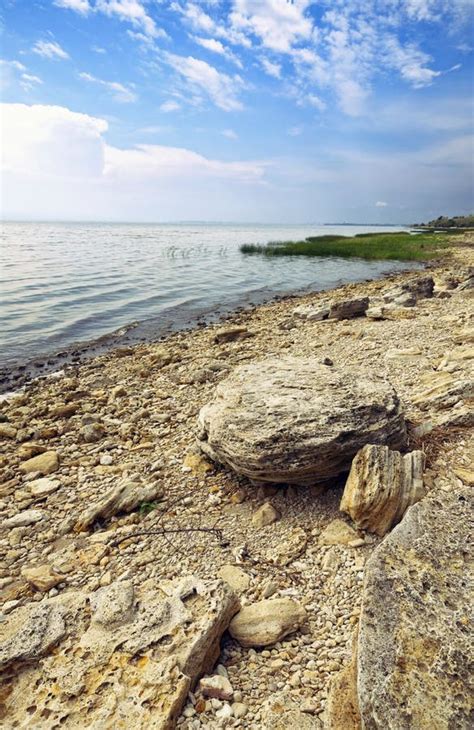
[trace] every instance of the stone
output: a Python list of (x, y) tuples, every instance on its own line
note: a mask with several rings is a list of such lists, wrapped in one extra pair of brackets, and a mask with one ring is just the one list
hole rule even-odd
[(15, 439), (17, 433), (17, 429), (9, 423), (0, 423), (0, 439)]
[(139, 483), (125, 480), (114, 487), (101, 499), (91, 505), (84, 510), (75, 524), (74, 530), (78, 532), (86, 530), (91, 525), (99, 518), (108, 519), (117, 514), (131, 512), (145, 502), (150, 502), (161, 497), (162, 491), (158, 483), (143, 485)]
[(291, 532), (287, 533), (286, 539), (277, 543), (277, 545), (269, 550), (267, 554), (267, 559), (271, 562), (284, 567), (290, 563), (302, 554), (306, 548), (308, 539), (305, 531), (301, 528), (294, 528)]
[[(2, 722), (5, 727), (20, 727), (28, 717), (28, 727), (44, 727), (150, 728), (172, 730), (191, 692), (201, 676), (211, 670), (219, 655), (221, 637), (239, 606), (237, 597), (223, 581), (205, 582), (193, 577), (175, 582), (175, 589), (165, 596), (156, 580), (150, 579), (135, 589), (129, 580), (118, 581), (93, 593), (72, 592), (43, 601), (26, 610), (27, 640), (22, 640), (16, 617), (22, 609), (18, 609), (0, 625), (0, 633), (7, 636), (7, 651), (3, 654), (7, 692), (2, 695)], [(37, 611), (43, 611), (45, 626), (37, 626)], [(53, 645), (56, 650), (44, 656)]]
[(326, 717), (326, 727), (330, 730), (361, 730), (361, 721), (358, 702), (357, 689), (357, 668), (356, 655), (354, 654), (350, 663), (332, 677), (329, 688)]
[(98, 423), (90, 423), (92, 424), (87, 424), (82, 427), (79, 432), (81, 437), (84, 442), (89, 443), (94, 443), (99, 441), (105, 436), (106, 432), (105, 428), (102, 424)]
[(455, 344), (466, 345), (474, 343), (474, 327), (465, 327), (458, 331), (453, 337)]
[(289, 634), (294, 633), (305, 623), (307, 617), (305, 609), (296, 601), (286, 597), (277, 599), (263, 600), (243, 607), (230, 623), (229, 630), (232, 637), (243, 647), (254, 647), (269, 646), (279, 641)]
[(248, 706), (245, 704), (241, 702), (234, 702), (232, 705), (232, 713), (235, 718), (239, 719), (245, 717), (248, 711)]
[(198, 475), (204, 475), (214, 470), (214, 466), (209, 460), (205, 458), (199, 453), (191, 453), (186, 454), (183, 464), (185, 468), (190, 470), (193, 474)]
[(467, 730), (472, 727), (472, 650), (469, 640), (469, 617), (472, 607), (472, 593), (468, 587), (472, 579), (473, 550), (470, 542), (474, 529), (474, 497), (470, 488), (460, 488), (455, 491), (435, 493), (408, 509), (403, 520), (377, 547), (366, 564), (358, 640), (358, 697), (363, 729), (395, 728), (399, 730), (427, 730), (434, 728)]
[(403, 349), (391, 348), (386, 351), (385, 355), (385, 359), (391, 361), (399, 361), (403, 362), (412, 360), (419, 361), (423, 351), (416, 347), (412, 347)]
[(41, 521), (46, 516), (44, 511), (33, 509), (29, 509), (21, 512), (14, 516), (3, 521), (2, 526), (10, 529), (13, 528), (31, 525)]
[(19, 468), (23, 473), (37, 472), (46, 475), (56, 471), (59, 467), (59, 459), (58, 454), (54, 451), (47, 451), (37, 455), (20, 464)]
[(250, 578), (243, 570), (236, 566), (232, 565), (223, 565), (218, 572), (218, 576), (228, 583), (234, 591), (235, 591), (239, 594), (245, 592), (248, 588), (250, 584)]
[(0, 623), (0, 671), (14, 662), (27, 662), (36, 660), (45, 654), (60, 641), (67, 631), (64, 619), (64, 613), (61, 606), (46, 601), (40, 603), (18, 608), (8, 621)]
[(297, 700), (289, 693), (283, 693), (279, 694), (274, 694), (263, 703), (262, 710), (262, 719), (260, 727), (264, 730), (322, 730), (323, 726), (321, 719), (304, 712), (300, 709), (301, 705), (301, 700)]
[(59, 481), (46, 478), (39, 478), (41, 479), (34, 480), (29, 483), (29, 488), (32, 496), (37, 497), (43, 497), (53, 493), (59, 488), (61, 484)]
[(318, 304), (313, 306), (301, 306), (294, 309), (292, 313), (294, 317), (310, 321), (319, 321), (328, 320), (330, 308), (328, 304)]
[(198, 445), (208, 457), (255, 481), (304, 485), (326, 482), (339, 474), (349, 470), (352, 458), (365, 443), (385, 443), (399, 449), (406, 444), (406, 426), (397, 395), (390, 383), (381, 378), (351, 369), (324, 366), (312, 358), (287, 357), (280, 359), (270, 359), (238, 367), (229, 377), (218, 385), (213, 400), (202, 408), (199, 415)]
[(401, 520), (407, 509), (425, 496), (423, 481), (424, 457), (423, 451), (413, 451), (403, 456), (397, 451), (391, 451), (387, 446), (367, 445), (355, 456), (345, 487), (340, 506), (340, 510), (350, 515), (356, 526), (382, 536)]
[(471, 378), (463, 378), (455, 379), (449, 373), (441, 372), (432, 375), (431, 382), (424, 387), (417, 390), (412, 397), (411, 401), (421, 409), (445, 410), (464, 400), (474, 398), (474, 380)]
[(217, 344), (221, 344), (247, 338), (252, 337), (254, 333), (250, 332), (246, 327), (240, 326), (232, 326), (228, 327), (222, 328), (215, 332), (213, 340)]
[(63, 581), (64, 579), (64, 575), (56, 573), (52, 570), (51, 566), (45, 564), (34, 567), (26, 567), (22, 569), (21, 574), (33, 587), (42, 592), (46, 592)]
[(199, 689), (205, 697), (215, 698), (222, 700), (231, 700), (233, 697), (233, 688), (228, 678), (220, 675), (213, 675), (215, 676), (203, 677), (199, 683)]
[(359, 534), (349, 525), (341, 519), (335, 519), (328, 524), (321, 534), (318, 541), (322, 545), (348, 545), (359, 538)]
[(384, 300), (388, 302), (399, 299), (404, 296), (413, 299), (415, 304), (417, 300), (427, 298), (432, 298), (434, 290), (434, 279), (430, 276), (423, 276), (410, 279), (405, 281), (393, 288), (387, 291), (383, 296)]
[(369, 306), (369, 297), (363, 297), (361, 298), (357, 298), (339, 301), (332, 301), (330, 304), (330, 309), (328, 317), (330, 319), (344, 320), (364, 316)]
[(252, 519), (252, 524), (256, 527), (266, 527), (280, 519), (280, 514), (273, 506), (270, 502), (266, 502), (253, 514)]
[(474, 486), (474, 470), (471, 468), (455, 467), (453, 470), (454, 474), (465, 484), (468, 486)]

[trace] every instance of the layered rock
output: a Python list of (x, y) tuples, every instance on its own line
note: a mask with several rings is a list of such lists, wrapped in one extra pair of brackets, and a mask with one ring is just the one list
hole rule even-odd
[(130, 481), (124, 481), (111, 489), (105, 496), (88, 507), (81, 515), (75, 525), (74, 529), (79, 532), (85, 530), (99, 518), (106, 519), (123, 512), (130, 512), (137, 508), (140, 504), (149, 502), (159, 497), (162, 490), (156, 482), (148, 485), (144, 485)]
[(472, 570), (473, 554), (470, 542), (474, 529), (474, 501), (472, 490), (462, 489), (456, 492), (442, 492), (431, 498), (426, 498), (408, 510), (403, 520), (377, 548), (367, 564), (358, 639), (358, 698), (363, 727), (367, 730), (429, 730), (433, 728), (465, 730), (472, 727), (472, 691), (470, 671), (474, 657), (469, 640), (469, 617), (472, 606)]
[(198, 442), (203, 452), (211, 458), (258, 482), (288, 483), (306, 485), (327, 481), (349, 469), (353, 456), (367, 443), (383, 443), (398, 448), (406, 444), (406, 429), (398, 398), (391, 384), (382, 378), (351, 370), (324, 366), (313, 358), (270, 359), (239, 367), (224, 381), (219, 384), (213, 400), (200, 410)]
[[(17, 610), (0, 628), (0, 659), (4, 672), (2, 679), (4, 690), (3, 721), (6, 727), (21, 726), (26, 716), (30, 727), (127, 727), (166, 730), (173, 728), (189, 692), (201, 675), (212, 668), (219, 653), (219, 640), (239, 606), (237, 597), (223, 581), (206, 582), (189, 578), (174, 583), (165, 595), (157, 582), (150, 580), (135, 591), (130, 581), (119, 582), (90, 594), (74, 592)], [(35, 687), (34, 703), (30, 692)], [(57, 646), (59, 651), (49, 651)]]
[(357, 526), (382, 536), (394, 525), (400, 521), (408, 507), (420, 500), (425, 494), (423, 482), (424, 455), (422, 451), (413, 451), (403, 456), (397, 451), (392, 451), (386, 446), (367, 445), (355, 456), (339, 508), (350, 516)]

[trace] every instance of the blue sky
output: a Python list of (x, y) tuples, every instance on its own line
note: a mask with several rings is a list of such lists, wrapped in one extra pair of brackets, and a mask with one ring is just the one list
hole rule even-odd
[(408, 222), (446, 213), (466, 213), (473, 209), (472, 154), (473, 3), (469, 0), (220, 0), (6, 0), (2, 16), (2, 204), (5, 218), (96, 220), (218, 220), (276, 222)]

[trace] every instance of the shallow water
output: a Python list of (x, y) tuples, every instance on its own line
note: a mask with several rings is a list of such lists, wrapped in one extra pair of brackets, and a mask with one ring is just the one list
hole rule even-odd
[(273, 295), (308, 289), (326, 289), (342, 283), (369, 278), (407, 266), (396, 262), (369, 262), (331, 258), (271, 258), (243, 255), (238, 251), (241, 243), (262, 243), (285, 240), (300, 240), (310, 235), (337, 233), (352, 235), (358, 232), (385, 230), (378, 227), (291, 225), (173, 224), (17, 223), (2, 223), (0, 246), (0, 365), (4, 367), (12, 363), (65, 348), (75, 342), (94, 339), (137, 321), (144, 321), (147, 330), (159, 334), (169, 328), (191, 322), (204, 313), (226, 311), (241, 304), (260, 301)]

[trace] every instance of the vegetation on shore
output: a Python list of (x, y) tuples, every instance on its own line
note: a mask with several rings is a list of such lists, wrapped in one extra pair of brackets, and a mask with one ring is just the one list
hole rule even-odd
[(426, 223), (415, 224), (415, 228), (435, 229), (439, 230), (460, 229), (474, 229), (474, 214), (469, 214), (471, 215), (447, 217), (449, 216), (441, 216)]
[(245, 244), (240, 247), (240, 251), (245, 254), (261, 254), (267, 256), (312, 256), (352, 258), (362, 258), (368, 260), (386, 260), (425, 261), (439, 256), (442, 250), (449, 245), (444, 235), (436, 235), (432, 233), (412, 234), (408, 232), (391, 232), (387, 233), (365, 233), (354, 236), (328, 235), (309, 237), (305, 240), (296, 242), (277, 242), (264, 245), (254, 244)]

